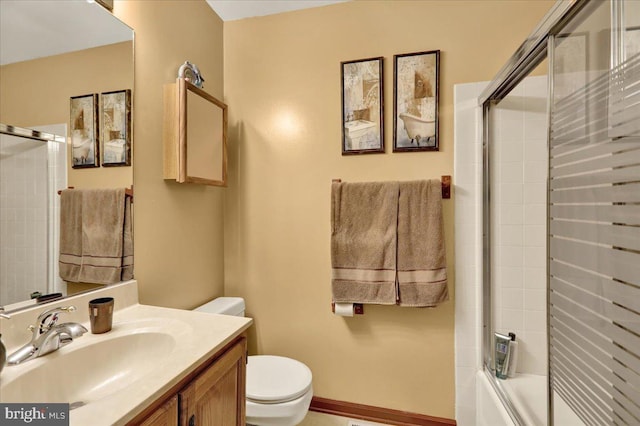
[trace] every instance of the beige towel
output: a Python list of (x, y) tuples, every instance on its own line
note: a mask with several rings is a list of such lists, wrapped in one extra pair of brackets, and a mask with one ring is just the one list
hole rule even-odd
[(397, 222), (398, 182), (379, 183), (332, 183), (332, 228), (331, 249), (332, 271), (332, 294), (334, 302), (355, 303), (396, 304), (395, 276), (396, 272), (396, 226)]
[(441, 184), (439, 180), (413, 181), (400, 183), (400, 190), (398, 212), (398, 259), (397, 263), (398, 279), (399, 305), (415, 307), (432, 307), (448, 299), (441, 192)]
[(61, 191), (60, 256), (59, 261), (60, 277), (65, 281), (104, 284), (109, 284), (131, 278), (133, 265), (130, 208), (126, 208), (127, 202), (124, 189), (111, 189), (89, 190), (74, 189)]

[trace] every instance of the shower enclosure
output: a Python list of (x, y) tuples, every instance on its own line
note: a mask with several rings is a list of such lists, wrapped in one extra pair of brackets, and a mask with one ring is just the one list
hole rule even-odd
[[(483, 282), (476, 295), (481, 304), (476, 348), (483, 373), (476, 379), (488, 384), (476, 400), (482, 406), (487, 388), (507, 414), (501, 422), (522, 425), (640, 424), (640, 2), (634, 0), (580, 1), (558, 1), (492, 82), (456, 88), (456, 119), (473, 118), (463, 104), (476, 94), (479, 150), (475, 162), (477, 173), (462, 184), (461, 205), (456, 202), (456, 217), (460, 208), (476, 206), (476, 217), (456, 219), (456, 229), (482, 231), (475, 243), (483, 248), (464, 260), (471, 261), (470, 270), (457, 272), (462, 289), (471, 281), (471, 272)], [(518, 344), (517, 374), (504, 380), (495, 378), (494, 333), (515, 333)], [(473, 407), (476, 417), (460, 415), (457, 424), (498, 424), (494, 417), (482, 415), (483, 406)], [(466, 252), (474, 240), (456, 236), (456, 252)], [(459, 170), (473, 164), (473, 160), (456, 158), (456, 178)], [(464, 136), (456, 137), (456, 156), (465, 150)], [(456, 321), (469, 314), (456, 308)], [(462, 121), (455, 131), (464, 132)], [(457, 389), (465, 383), (457, 377)]]
[(66, 134), (66, 125), (57, 125), (31, 129), (24, 129), (0, 124), (0, 307), (30, 300), (31, 293), (38, 292), (43, 294), (67, 291), (64, 282), (58, 278), (56, 256), (58, 250), (59, 218), (59, 202), (56, 189), (66, 187), (66, 141), (61, 135)]

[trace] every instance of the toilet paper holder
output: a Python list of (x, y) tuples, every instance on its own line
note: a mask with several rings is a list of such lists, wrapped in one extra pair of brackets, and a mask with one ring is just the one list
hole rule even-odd
[[(363, 305), (362, 303), (355, 303), (353, 304), (354, 314), (360, 315), (364, 314), (364, 310)], [(335, 312), (335, 302), (331, 302), (331, 309), (334, 314)]]

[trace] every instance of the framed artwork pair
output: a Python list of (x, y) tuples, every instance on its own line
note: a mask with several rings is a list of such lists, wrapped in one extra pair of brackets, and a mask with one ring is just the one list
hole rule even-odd
[(131, 91), (128, 89), (97, 94), (70, 97), (70, 131), (73, 168), (87, 168), (98, 167), (127, 166), (131, 166)]
[[(439, 151), (438, 128), (439, 62), (440, 50), (396, 55), (394, 59), (393, 152)], [(383, 57), (341, 62), (342, 90), (342, 155), (348, 154), (385, 153), (384, 134)]]

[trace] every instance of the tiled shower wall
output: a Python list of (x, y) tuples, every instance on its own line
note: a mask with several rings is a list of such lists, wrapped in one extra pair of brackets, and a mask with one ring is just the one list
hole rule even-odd
[[(64, 143), (47, 143), (6, 135), (0, 135), (0, 240), (2, 244), (0, 248), (0, 306), (28, 299), (31, 293), (35, 291), (45, 292), (60, 291), (59, 287), (47, 285), (54, 273), (55, 256), (48, 256), (49, 250), (57, 245), (57, 229), (59, 221), (56, 217), (55, 205), (59, 202), (49, 194), (58, 187), (64, 188), (66, 184), (66, 152)], [(67, 129), (63, 126), (60, 134), (65, 134)]]
[[(493, 258), (498, 271), (495, 278), (494, 318), (498, 330), (516, 332), (520, 341), (519, 373), (546, 374), (546, 279), (545, 275), (546, 201), (546, 77), (528, 77), (495, 111), (493, 126), (499, 150), (493, 153), (494, 177), (498, 179), (493, 192), (495, 219), (504, 227), (493, 236), (496, 249)], [(476, 425), (476, 373), (482, 366), (482, 165), (481, 108), (477, 102), (486, 82), (455, 85), (454, 144), (456, 287), (456, 329), (455, 333), (456, 355), (456, 420), (460, 426)]]
[(491, 137), (492, 144), (491, 161), (492, 166), (491, 205), (493, 216), (492, 224), (493, 318), (496, 331), (504, 333), (515, 332), (519, 341), (518, 372), (542, 375), (547, 375), (546, 256), (546, 228), (547, 126), (547, 77), (528, 77), (492, 110), (490, 126), (493, 130)]

